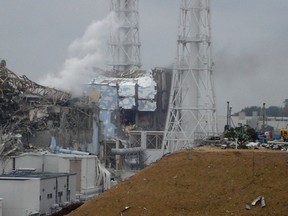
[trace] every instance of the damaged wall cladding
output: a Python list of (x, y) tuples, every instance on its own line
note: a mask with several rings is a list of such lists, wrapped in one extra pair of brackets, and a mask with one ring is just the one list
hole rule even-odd
[(167, 77), (167, 73), (161, 70), (154, 72), (135, 71), (123, 78), (107, 78), (100, 80), (95, 80), (85, 86), (88, 97), (84, 97), (73, 99), (69, 93), (40, 85), (30, 80), (25, 76), (18, 76), (7, 68), (5, 64), (0, 64), (0, 122), (1, 126), (0, 137), (0, 153), (5, 155), (10, 154), (16, 150), (22, 151), (22, 148), (50, 148), (51, 137), (55, 137), (58, 146), (66, 148), (69, 147), (75, 149), (97, 154), (99, 151), (99, 142), (103, 140), (115, 140), (116, 137), (127, 139), (128, 131), (133, 129), (140, 130), (161, 130), (165, 121), (167, 104), (163, 96), (168, 95)]
[(97, 102), (100, 110), (99, 113), (99, 120), (102, 121), (102, 122), (104, 126), (103, 131), (105, 139), (106, 138), (113, 138), (116, 136), (115, 135), (117, 116), (114, 111), (118, 108), (117, 97), (117, 86), (113, 84), (113, 85), (100, 84), (98, 85), (93, 85), (93, 89), (89, 88), (90, 95), (91, 93), (98, 94), (94, 92), (99, 92), (101, 96), (100, 96), (98, 101)]
[(153, 80), (152, 75), (151, 76), (143, 77), (138, 78), (138, 110), (141, 111), (155, 111), (157, 107), (155, 98), (157, 93), (156, 88), (156, 82)]
[(152, 76), (152, 71), (144, 75), (137, 78), (107, 78), (103, 80), (99, 80), (95, 79), (88, 85), (88, 92), (93, 90), (100, 93), (100, 97), (98, 103), (100, 110), (100, 119), (103, 123), (104, 127), (104, 139), (114, 139), (121, 131), (125, 126), (129, 126), (133, 124), (140, 124), (137, 121), (137, 115), (141, 112), (153, 112), (157, 109), (156, 100), (156, 96), (157, 92), (156, 87), (157, 85)]

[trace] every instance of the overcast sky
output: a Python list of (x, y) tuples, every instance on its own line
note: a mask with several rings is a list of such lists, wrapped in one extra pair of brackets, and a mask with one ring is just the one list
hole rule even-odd
[[(288, 41), (288, 0), (211, 0), (213, 55), (215, 64), (214, 73), (218, 113), (225, 114), (226, 110), (226, 101), (230, 101), (234, 112), (251, 105), (261, 106), (264, 101), (269, 106), (275, 105), (282, 106), (285, 99), (288, 87), (287, 83)], [(103, 24), (109, 12), (109, 0), (0, 0), (0, 59), (6, 59), (8, 67), (18, 75), (25, 75), (36, 82), (50, 74), (54, 75), (62, 71), (68, 71), (71, 60), (75, 59), (72, 53), (79, 50), (79, 46), (83, 45), (83, 40), (94, 35), (89, 33), (91, 28), (103, 32), (107, 31)], [(167, 66), (173, 63), (176, 53), (176, 46), (179, 0), (139, 0), (140, 24), (140, 34), (143, 69), (149, 69), (158, 66)], [(105, 45), (105, 36), (98, 33), (95, 37), (99, 38), (98, 43)], [(96, 64), (102, 67), (100, 59)]]

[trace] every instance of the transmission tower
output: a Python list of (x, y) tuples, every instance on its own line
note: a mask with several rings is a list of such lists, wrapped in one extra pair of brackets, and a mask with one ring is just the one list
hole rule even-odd
[(139, 69), (141, 66), (140, 45), (141, 47), (139, 36), (139, 21), (138, 4), (138, 0), (111, 0), (110, 5), (110, 11), (115, 13), (117, 21), (119, 25), (116, 31), (111, 32), (109, 44), (109, 52), (111, 60), (108, 65), (113, 67), (113, 70), (117, 72), (122, 72)]
[(184, 147), (196, 145), (197, 141), (216, 133), (216, 110), (214, 90), (212, 76), (211, 42), (210, 9), (210, 0), (181, 0), (180, 7), (180, 15), (177, 45), (177, 56), (174, 66), (171, 89), (169, 106), (162, 148), (163, 152), (172, 152)]

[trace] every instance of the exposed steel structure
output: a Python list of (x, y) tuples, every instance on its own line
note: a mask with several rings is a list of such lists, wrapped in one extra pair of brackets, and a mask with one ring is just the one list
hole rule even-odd
[(63, 91), (48, 87), (40, 85), (34, 82), (29, 79), (24, 75), (19, 77), (14, 73), (6, 67), (4, 65), (0, 65), (0, 95), (2, 95), (8, 92), (10, 92), (14, 94), (27, 94), (41, 97), (52, 102), (54, 104), (63, 104), (67, 102), (71, 97), (71, 94), (68, 93)]
[(212, 68), (213, 64), (211, 56), (211, 34), (210, 11), (210, 0), (181, 0), (180, 7), (180, 15), (177, 45), (177, 57), (174, 66), (170, 98), (169, 108), (162, 148), (164, 152), (172, 152), (186, 146), (192, 146), (197, 144), (197, 141), (216, 133), (216, 110), (214, 90), (212, 74)]
[(109, 47), (110, 61), (108, 62), (108, 66), (112, 66), (113, 70), (117, 72), (125, 72), (139, 69), (141, 66), (141, 62), (140, 49), (141, 45), (139, 37), (139, 21), (138, 4), (138, 0), (111, 0), (110, 5), (110, 11), (115, 13), (117, 21), (119, 25), (116, 31), (112, 31), (110, 36)]

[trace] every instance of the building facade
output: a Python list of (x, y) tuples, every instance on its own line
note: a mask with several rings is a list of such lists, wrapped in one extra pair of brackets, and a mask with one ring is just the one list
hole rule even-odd
[(36, 172), (35, 169), (20, 169), (8, 174), (0, 175), (0, 194), (3, 199), (2, 208), (3, 216), (21, 216), (50, 214), (56, 211), (60, 208), (70, 203), (75, 200), (76, 188), (76, 175), (72, 173), (60, 173)]

